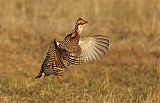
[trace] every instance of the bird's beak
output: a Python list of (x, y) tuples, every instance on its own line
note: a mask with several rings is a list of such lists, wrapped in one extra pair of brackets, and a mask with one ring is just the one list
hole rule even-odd
[(88, 23), (88, 21), (85, 21), (85, 23)]

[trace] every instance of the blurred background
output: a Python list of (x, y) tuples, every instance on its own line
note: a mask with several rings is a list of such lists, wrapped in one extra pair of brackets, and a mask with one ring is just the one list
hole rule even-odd
[[(0, 102), (47, 102), (64, 103), (69, 102), (92, 103), (122, 103), (126, 102), (131, 103), (135, 102), (136, 103), (159, 103), (160, 101), (160, 0), (84, 0), (0, 0)], [(92, 64), (86, 64), (79, 66), (73, 66), (65, 72), (64, 81), (62, 85), (58, 82), (56, 77), (52, 76), (38, 80), (33, 80), (38, 73), (42, 62), (46, 54), (48, 47), (53, 39), (63, 40), (64, 36), (71, 32), (74, 27), (76, 20), (80, 17), (89, 22), (86, 27), (84, 32), (82, 34), (83, 36), (100, 34), (109, 37), (110, 41), (110, 47), (108, 53), (102, 60)]]

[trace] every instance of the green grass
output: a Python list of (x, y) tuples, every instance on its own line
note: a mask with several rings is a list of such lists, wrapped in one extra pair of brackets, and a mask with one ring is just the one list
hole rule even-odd
[[(114, 0), (110, 1), (102, 0), (92, 0), (84, 1), (86, 0), (77, 1), (71, 0), (65, 1), (47, 0), (49, 1), (15, 0), (1, 0), (0, 3), (0, 102), (3, 103), (39, 103), (43, 102), (50, 103), (108, 103), (160, 103), (160, 47), (159, 49), (160, 41), (160, 20), (159, 22), (160, 14), (160, 0), (136, 0), (132, 1), (128, 0)], [(53, 39), (62, 40), (67, 33), (71, 32), (75, 22), (78, 17), (81, 17), (89, 21), (82, 35), (94, 35), (99, 34), (108, 36), (111, 44), (108, 53), (102, 60), (92, 64), (86, 64), (78, 66), (71, 66), (65, 73), (62, 84), (61, 85), (55, 76), (51, 76), (44, 78), (35, 80), (40, 68), (46, 52), (50, 43)]]

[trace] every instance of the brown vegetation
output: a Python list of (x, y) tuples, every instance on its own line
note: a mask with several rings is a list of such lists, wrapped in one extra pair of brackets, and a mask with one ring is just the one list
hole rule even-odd
[[(0, 102), (37, 102), (74, 103), (80, 102), (83, 103), (127, 103), (160, 103), (160, 21), (160, 0), (62, 0), (1, 0), (0, 3)], [(99, 34), (109, 36), (111, 44), (107, 55), (102, 60), (97, 62), (94, 64), (87, 64), (79, 66), (72, 66), (65, 74), (64, 78), (64, 83), (61, 85), (54, 76), (44, 78), (37, 80), (33, 80), (39, 71), (42, 62), (49, 45), (51, 41), (55, 38), (58, 40), (62, 40), (67, 33), (71, 32), (75, 22), (78, 17), (81, 17), (85, 19), (89, 22), (82, 35), (94, 35)]]

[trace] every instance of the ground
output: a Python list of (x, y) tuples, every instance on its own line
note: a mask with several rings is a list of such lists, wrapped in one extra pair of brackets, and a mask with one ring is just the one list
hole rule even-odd
[[(76, 102), (85, 103), (160, 103), (160, 28), (160, 0), (133, 0), (135, 1), (127, 0), (87, 0), (89, 1), (81, 0), (82, 1), (76, 0), (61, 1), (51, 0), (46, 1), (40, 0), (1, 0), (0, 3), (0, 103), (25, 103), (30, 102), (37, 103), (41, 102), (52, 103), (78, 103)], [(106, 56), (101, 60), (94, 63), (90, 63), (78, 66), (71, 66), (65, 73), (62, 84), (61, 85), (55, 76), (51, 76), (44, 78), (35, 80), (45, 56), (50, 43), (53, 39), (62, 40), (64, 36), (71, 32), (78, 17), (81, 17), (89, 22), (86, 26), (85, 30), (82, 34), (83, 36), (100, 34), (108, 37), (110, 41), (110, 46)]]

